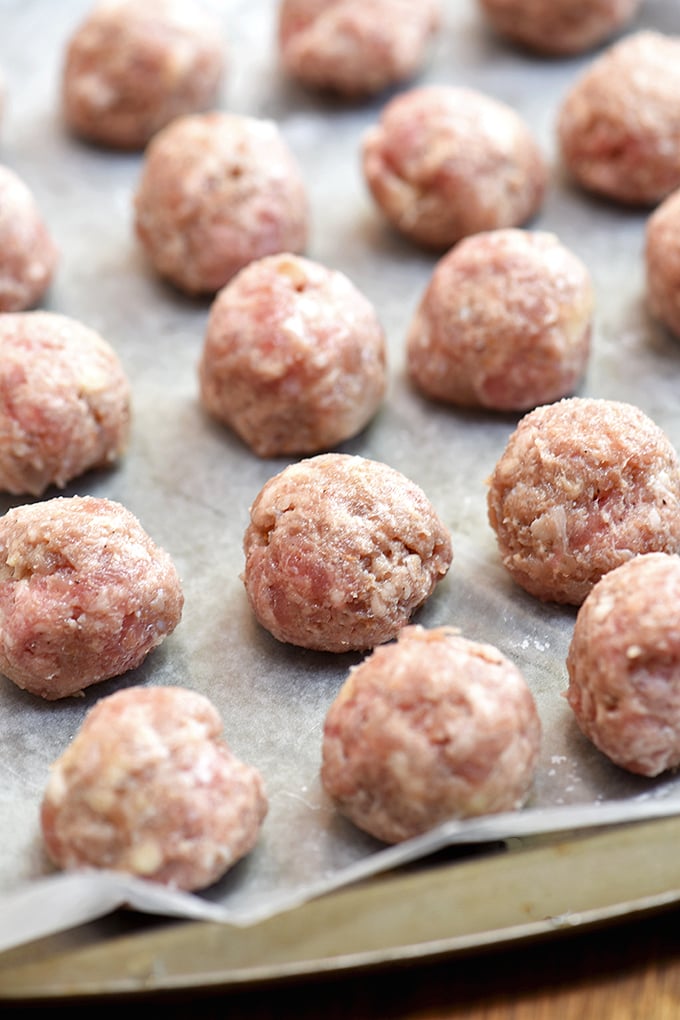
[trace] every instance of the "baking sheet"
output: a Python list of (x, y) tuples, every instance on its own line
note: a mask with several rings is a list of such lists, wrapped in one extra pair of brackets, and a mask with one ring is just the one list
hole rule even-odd
[[(449, 842), (495, 840), (526, 832), (576, 828), (672, 812), (680, 809), (680, 789), (674, 777), (649, 782), (614, 768), (580, 736), (562, 695), (566, 685), (565, 661), (575, 610), (538, 603), (512, 583), (499, 563), (493, 534), (486, 521), (486, 481), (518, 418), (434, 406), (412, 391), (404, 375), (404, 340), (409, 321), (437, 260), (394, 235), (377, 214), (363, 184), (358, 157), (361, 135), (377, 118), (386, 95), (365, 104), (344, 104), (313, 96), (283, 79), (277, 67), (274, 40), (275, 0), (217, 2), (232, 62), (220, 105), (229, 110), (276, 119), (302, 166), (310, 194), (312, 229), (307, 255), (345, 272), (375, 304), (390, 341), (390, 386), (385, 404), (367, 431), (339, 449), (386, 461), (421, 485), (452, 532), (455, 563), (417, 620), (427, 626), (454, 624), (468, 637), (493, 642), (522, 669), (534, 693), (544, 726), (543, 751), (532, 800), (522, 813), (453, 825), (401, 848), (386, 849), (338, 817), (321, 791), (318, 774), (323, 716), (358, 655), (330, 656), (281, 645), (258, 627), (248, 608), (240, 576), (248, 507), (266, 480), (286, 465), (286, 459), (260, 461), (232, 435), (206, 418), (198, 404), (196, 369), (210, 302), (185, 299), (155, 278), (132, 236), (132, 200), (142, 156), (95, 150), (65, 135), (58, 113), (58, 81), (65, 40), (90, 6), (87, 0), (1, 0), (0, 60), (9, 94), (0, 135), (0, 157), (29, 183), (62, 251), (60, 269), (43, 306), (73, 316), (100, 331), (116, 348), (133, 383), (133, 433), (129, 452), (117, 470), (78, 478), (64, 494), (92, 493), (118, 500), (134, 512), (154, 539), (171, 553), (182, 578), (186, 602), (181, 625), (139, 670), (60, 703), (43, 703), (5, 681), (0, 684), (0, 712), (3, 718), (0, 873), (0, 949), (93, 917), (130, 901), (141, 910), (249, 924), (358, 877), (386, 869)], [(38, 809), (49, 765), (62, 751), (95, 700), (123, 686), (182, 683), (208, 694), (223, 714), (227, 739), (236, 753), (261, 769), (271, 804), (258, 847), (221, 882), (201, 896), (184, 896), (115, 876), (87, 877), (74, 896), (72, 876), (52, 876), (39, 838)], [(555, 150), (554, 121), (560, 98), (593, 56), (551, 62), (530, 57), (498, 41), (484, 25), (473, 0), (447, 0), (445, 23), (421, 81), (471, 85), (512, 104), (532, 126), (553, 167), (545, 208), (531, 226), (552, 230), (587, 263), (594, 279), (597, 305), (591, 364), (581, 393), (638, 403), (680, 447), (680, 345), (649, 319), (645, 306), (642, 252), (645, 212), (617, 208), (573, 190), (561, 171)], [(632, 27), (679, 31), (680, 14), (674, 1), (648, 0)], [(1, 499), (2, 512), (23, 499)]]

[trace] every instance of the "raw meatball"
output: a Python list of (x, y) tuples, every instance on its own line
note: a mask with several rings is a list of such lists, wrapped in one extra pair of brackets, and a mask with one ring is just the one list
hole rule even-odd
[(662, 430), (636, 406), (610, 400), (572, 397), (531, 411), (520, 420), (492, 474), (488, 494), (488, 518), (496, 534), (503, 562), (516, 582), (541, 600), (579, 605), (602, 576), (640, 552), (680, 552), (680, 463), (677, 453)]
[(584, 734), (616, 764), (632, 772), (650, 777), (680, 765), (680, 623), (677, 616), (680, 599), (680, 558), (662, 553), (650, 553), (635, 557), (603, 577), (593, 589), (579, 610), (567, 659), (569, 678), (568, 701)]
[(651, 313), (676, 335), (680, 337), (680, 188), (666, 198), (648, 219), (646, 227), (645, 252), (647, 298)]
[(22, 311), (35, 305), (43, 296), (52, 282), (59, 258), (57, 248), (38, 208), (32, 193), (23, 180), (7, 167), (0, 166), (0, 313)]
[(393, 638), (430, 596), (452, 561), (451, 537), (422, 490), (399, 472), (385, 464), (356, 456), (329, 452), (291, 465), (266, 483), (251, 508), (251, 520), (244, 537), (245, 567), (243, 578), (250, 604), (260, 624), (279, 640), (308, 648), (332, 652), (367, 649)]
[(530, 792), (541, 744), (541, 725), (532, 695), (520, 671), (494, 647), (465, 639), (450, 628), (426, 629), (412, 625), (401, 631), (397, 642), (378, 648), (352, 671), (327, 713), (323, 734), (321, 780), (340, 811), (360, 828), (381, 840), (392, 844), (418, 835), (445, 821), (519, 809)]
[(86, 139), (108, 147), (133, 150), (142, 148), (155, 133), (177, 116), (208, 109), (216, 104), (224, 71), (225, 54), (220, 25), (196, 0), (105, 0), (95, 6), (69, 40), (62, 77), (62, 104), (66, 122), (72, 131)]
[(421, 0), (416, 5), (410, 0), (282, 0), (279, 7), (278, 42), (283, 66), (290, 75), (312, 88), (327, 89), (349, 97), (360, 97), (375, 94), (414, 76), (424, 64), (429, 44), (441, 25), (441, 0)]
[(211, 308), (199, 370), (201, 399), (210, 413), (234, 430), (261, 457), (314, 453), (329, 448), (357, 434), (375, 414), (386, 389), (386, 339), (373, 307), (344, 274), (292, 254), (268, 256), (245, 267), (218, 295)]
[(306, 246), (308, 213), (306, 190), (297, 164), (274, 121), (215, 111), (179, 118), (158, 133), (147, 148), (135, 200), (135, 227), (139, 238), (157, 272), (188, 293), (214, 293), (224, 286), (236, 272), (256, 258), (282, 251), (298, 253)]
[(570, 89), (559, 110), (558, 133), (563, 160), (576, 181), (583, 187), (622, 203), (647, 205), (657, 202), (680, 185), (680, 37), (672, 37), (653, 32), (640, 32), (623, 39), (594, 61)]
[(130, 428), (130, 385), (116, 353), (97, 333), (76, 321), (55, 313), (37, 311), (0, 315), (0, 490), (16, 494), (41, 495), (51, 484), (63, 488), (67, 482), (89, 470), (112, 465), (125, 450)]
[(511, 40), (539, 53), (557, 56), (577, 54), (588, 50), (604, 42), (631, 21), (641, 5), (642, 0), (544, 0), (478, 0), (482, 12), (497, 31)]
[(478, 406), (498, 410), (524, 410), (571, 393), (585, 372), (590, 346), (593, 294), (589, 273), (582, 262), (549, 233), (506, 229), (481, 233), (460, 241), (437, 265), (412, 322), (407, 341), (407, 369), (414, 382), (427, 396), (465, 406)]
[(447, 248), (465, 236), (484, 230), (521, 225), (531, 218), (542, 204), (547, 178), (547, 166), (538, 145), (520, 116), (510, 106), (472, 90), (445, 86), (430, 86), (410, 90), (395, 97), (386, 105), (378, 123), (365, 134), (362, 153), (363, 170), (368, 187), (379, 208), (396, 229), (416, 243), (429, 248)]
[(78, 733), (63, 754), (53, 763), (41, 806), (41, 821), (46, 849), (57, 866), (67, 869), (90, 867), (116, 870), (186, 890), (203, 889), (217, 880), (255, 845), (268, 807), (260, 772), (236, 758), (221, 737), (222, 721), (215, 707), (203, 695), (178, 687), (127, 688), (100, 700), (87, 714)]
[(89, 496), (52, 499), (11, 509), (0, 519), (0, 671), (18, 686), (50, 701), (78, 693), (92, 684), (133, 670), (173, 631), (182, 616), (183, 596), (177, 572), (168, 554), (154, 543), (131, 512), (116, 502)]

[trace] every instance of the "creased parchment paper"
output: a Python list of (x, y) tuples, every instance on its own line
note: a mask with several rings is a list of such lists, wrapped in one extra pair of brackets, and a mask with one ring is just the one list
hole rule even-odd
[[(259, 460), (228, 432), (208, 420), (198, 404), (196, 371), (210, 302), (188, 300), (154, 278), (132, 235), (132, 200), (142, 156), (95, 150), (67, 136), (60, 121), (57, 97), (64, 43), (89, 7), (87, 0), (0, 0), (0, 59), (8, 94), (0, 138), (1, 159), (29, 183), (61, 249), (60, 269), (43, 306), (82, 320), (115, 346), (133, 383), (134, 421), (130, 451), (117, 469), (80, 478), (64, 494), (96, 494), (118, 500), (136, 514), (151, 536), (171, 553), (182, 578), (186, 602), (182, 623), (138, 671), (61, 702), (45, 703), (0, 678), (2, 788), (0, 794), (0, 950), (78, 924), (128, 904), (140, 911), (249, 924), (341, 885), (424, 855), (447, 844), (481, 842), (674, 813), (680, 808), (680, 785), (674, 776), (647, 781), (616, 769), (581, 737), (564, 699), (567, 651), (576, 610), (538, 603), (515, 586), (502, 569), (486, 515), (486, 481), (518, 417), (467, 412), (430, 404), (412, 390), (404, 375), (404, 340), (409, 321), (437, 260), (395, 236), (381, 221), (363, 185), (358, 156), (361, 135), (377, 118), (386, 95), (365, 104), (345, 105), (311, 95), (284, 80), (277, 67), (274, 36), (275, 0), (217, 2), (231, 57), (221, 103), (228, 110), (276, 119), (303, 167), (311, 201), (312, 225), (308, 256), (344, 271), (375, 304), (390, 341), (390, 387), (384, 406), (370, 427), (341, 450), (386, 461), (423, 487), (452, 532), (455, 558), (449, 574), (417, 619), (426, 626), (453, 624), (469, 637), (494, 643), (522, 669), (535, 695), (544, 728), (543, 754), (531, 802), (521, 813), (452, 824), (400, 847), (384, 848), (338, 817), (321, 790), (318, 774), (324, 712), (358, 656), (329, 656), (281, 645), (259, 627), (248, 610), (240, 575), (248, 508), (264, 482), (288, 462)], [(184, 684), (208, 694), (223, 715), (225, 736), (236, 754), (261, 769), (271, 805), (257, 848), (214, 888), (194, 897), (111, 874), (54, 875), (42, 848), (37, 814), (49, 766), (76, 733), (86, 711), (101, 697), (132, 684)], [(592, 358), (581, 393), (638, 403), (680, 447), (680, 345), (647, 317), (642, 254), (645, 212), (617, 208), (573, 190), (560, 168), (554, 141), (555, 114), (561, 97), (593, 55), (562, 61), (541, 61), (501, 43), (485, 26), (473, 0), (447, 0), (443, 29), (421, 81), (466, 84), (512, 104), (532, 126), (553, 167), (545, 208), (531, 226), (553, 231), (589, 265), (598, 294)], [(680, 14), (674, 0), (648, 0), (632, 27), (679, 31)], [(2, 499), (2, 512), (22, 501)]]

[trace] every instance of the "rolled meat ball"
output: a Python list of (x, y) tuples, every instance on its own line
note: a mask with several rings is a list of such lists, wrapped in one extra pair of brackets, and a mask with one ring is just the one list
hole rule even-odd
[(497, 410), (525, 410), (572, 393), (584, 375), (589, 357), (594, 295), (590, 275), (583, 263), (550, 233), (507, 229), (481, 233), (463, 239), (439, 261), (413, 318), (407, 337), (407, 370), (412, 380), (428, 397), (459, 405)]
[(372, 419), (384, 397), (386, 386), (386, 337), (373, 307), (344, 274), (295, 255), (283, 254), (256, 260), (239, 272), (219, 293), (210, 310), (199, 367), (200, 395), (205, 408), (216, 418), (233, 429), (257, 454), (263, 457), (308, 454), (328, 449), (357, 434)]
[(614, 763), (633, 773), (653, 777), (680, 764), (680, 627), (677, 610), (680, 599), (680, 560), (677, 555), (650, 553), (637, 556), (611, 571), (597, 583), (579, 609), (567, 658), (569, 681), (567, 699), (580, 728), (587, 738)]
[(573, 397), (529, 411), (518, 423), (488, 482), (488, 515), (504, 565), (520, 587), (540, 599), (579, 606), (602, 576), (638, 554), (652, 552), (680, 553), (680, 460), (667, 435), (636, 406), (611, 400)]
[(123, 689), (99, 701), (86, 715), (80, 728), (62, 755), (52, 764), (41, 804), (41, 825), (45, 847), (54, 864), (63, 869), (93, 868), (113, 870), (185, 890), (200, 890), (214, 883), (255, 846), (268, 806), (261, 775), (254, 767), (237, 759), (221, 735), (222, 721), (216, 707), (202, 694), (176, 686)]
[(98, 333), (73, 319), (52, 312), (32, 311), (0, 315), (0, 490), (15, 494), (42, 495), (51, 484), (62, 488), (71, 480), (91, 469), (112, 466), (126, 450), (130, 430), (131, 394), (129, 381), (116, 352)]
[(446, 821), (520, 809), (529, 796), (541, 747), (541, 723), (531, 691), (519, 669), (493, 646), (468, 640), (446, 626), (429, 630), (410, 625), (401, 631), (396, 642), (376, 648), (362, 663), (353, 668), (326, 715), (323, 734), (321, 776), (323, 787), (341, 812), (358, 827), (386, 843), (396, 843), (421, 834)]
[(585, 52), (607, 41), (631, 22), (640, 8), (642, 0), (552, 0), (548, 3), (543, 0), (478, 0), (481, 12), (499, 34), (532, 51), (549, 56), (568, 56)]
[(335, 92), (350, 98), (370, 96), (414, 77), (426, 63), (429, 45), (439, 30), (441, 22), (441, 0), (422, 0), (417, 5), (407, 0), (281, 0), (278, 15), (278, 45), (282, 64), (287, 73), (308, 87)]
[(189, 294), (214, 294), (252, 260), (279, 252), (301, 253), (307, 242), (308, 207), (305, 184), (298, 166), (277, 125), (273, 121), (217, 111), (178, 118), (154, 136), (146, 151), (135, 197), (135, 231), (156, 272)]
[(216, 105), (225, 70), (225, 49), (220, 22), (199, 2), (187, 0), (104, 0), (92, 7), (68, 41), (62, 75), (62, 105), (65, 121), (71, 131), (89, 141), (111, 148), (134, 150), (143, 148), (154, 134), (176, 117), (212, 108)]
[(154, 542), (134, 515), (120, 504), (102, 497), (61, 497), (12, 508), (0, 520), (0, 672), (21, 688), (50, 701), (78, 693), (95, 683), (133, 670), (176, 628), (183, 610), (183, 595), (177, 571), (168, 553)]
[(8, 167), (0, 166), (0, 313), (21, 311), (31, 308), (41, 300), (52, 282), (59, 259), (58, 249), (39, 209), (32, 192), (23, 180)]
[(680, 336), (680, 188), (668, 196), (648, 218), (645, 233), (645, 259), (647, 302), (651, 314), (676, 336)]
[(244, 539), (245, 567), (243, 578), (248, 600), (259, 623), (281, 642), (333, 653), (367, 649), (392, 639), (426, 601), (447, 572), (452, 559), (451, 536), (422, 490), (398, 471), (378, 461), (337, 453), (326, 453), (290, 465), (266, 483), (252, 505)]
[(575, 181), (585, 189), (624, 204), (649, 205), (655, 204), (680, 185), (680, 37), (645, 31), (628, 36), (609, 48), (585, 70), (568, 91), (558, 111), (557, 132), (563, 162)]
[(543, 201), (547, 180), (547, 165), (538, 144), (522, 118), (509, 106), (474, 90), (441, 85), (413, 88), (394, 97), (384, 108), (378, 122), (364, 134), (361, 156), (364, 177), (375, 203), (394, 228), (414, 242), (426, 248), (445, 249), (474, 232), (523, 225), (537, 213)]

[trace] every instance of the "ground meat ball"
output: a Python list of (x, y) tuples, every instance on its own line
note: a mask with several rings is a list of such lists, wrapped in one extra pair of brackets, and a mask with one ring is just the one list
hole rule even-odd
[(410, 90), (395, 97), (385, 107), (379, 121), (364, 137), (362, 154), (363, 170), (368, 187), (379, 208), (396, 229), (421, 246), (446, 249), (465, 236), (481, 231), (522, 225), (537, 212), (543, 200), (547, 177), (547, 165), (528, 127), (514, 110), (505, 104), (470, 89), (441, 86), (430, 86)]
[(88, 713), (75, 738), (51, 768), (42, 803), (41, 820), (46, 849), (57, 866), (67, 869), (86, 867), (113, 869), (187, 890), (206, 888), (254, 847), (268, 807), (260, 772), (236, 758), (220, 735), (223, 724), (216, 709), (204, 695), (178, 687), (127, 688), (100, 700)]
[(52, 281), (58, 262), (58, 250), (37, 206), (33, 194), (24, 182), (9, 168), (0, 166), (0, 313), (21, 311), (33, 306), (42, 298)]
[(422, 490), (399, 472), (385, 464), (356, 456), (328, 453), (290, 465), (267, 482), (251, 507), (251, 520), (244, 537), (245, 563), (244, 581), (249, 601), (259, 623), (282, 642), (330, 652), (367, 649), (393, 638), (430, 596), (452, 561), (451, 537)]
[(541, 600), (579, 605), (602, 576), (640, 552), (680, 552), (680, 461), (668, 438), (659, 427), (636, 406), (609, 400), (572, 397), (531, 411), (520, 420), (492, 474), (488, 494), (489, 521), (496, 534), (503, 562), (517, 583)]
[(491, 24), (499, 33), (531, 50), (548, 55), (563, 56), (584, 52), (604, 42), (631, 21), (641, 5), (641, 0), (552, 0), (548, 3), (544, 0), (478, 0), (480, 8)]
[(467, 640), (449, 628), (426, 629), (411, 625), (402, 630), (397, 642), (378, 648), (352, 671), (327, 713), (323, 734), (321, 775), (323, 786), (341, 811), (359, 827), (384, 842), (395, 843), (420, 834), (445, 821), (519, 809), (529, 795), (541, 744), (541, 725), (532, 695), (520, 671), (493, 646)]
[(188, 293), (214, 293), (226, 284), (235, 273), (254, 259), (278, 252), (300, 253), (306, 245), (308, 214), (306, 192), (300, 171), (275, 122), (217, 111), (179, 118), (156, 135), (147, 149), (135, 200), (135, 230), (157, 272)]
[(93, 468), (111, 466), (124, 452), (129, 435), (131, 394), (128, 379), (114, 349), (94, 331), (74, 320), (54, 313), (37, 311), (0, 315), (0, 490), (16, 494), (40, 495), (52, 484), (62, 488), (72, 479)]
[(599, 581), (579, 610), (567, 659), (569, 678), (568, 701), (584, 734), (617, 765), (637, 774), (655, 776), (680, 764), (680, 627), (677, 610), (680, 603), (680, 558), (662, 553), (650, 553), (636, 557), (612, 571)]
[(219, 293), (211, 308), (199, 370), (201, 400), (210, 413), (235, 430), (257, 454), (264, 457), (312, 453), (329, 448), (357, 434), (375, 414), (386, 389), (386, 340), (373, 307), (344, 274), (294, 255), (271, 255), (246, 267)]
[(666, 198), (649, 218), (646, 227), (645, 252), (647, 299), (651, 313), (676, 335), (680, 337), (680, 188)]
[(112, 148), (141, 149), (155, 133), (177, 116), (212, 108), (217, 102), (225, 61), (220, 25), (200, 4), (191, 0), (105, 0), (94, 7), (70, 39), (67, 47), (62, 84), (62, 101), (65, 120), (72, 131), (86, 139)]
[(481, 233), (462, 240), (438, 262), (409, 329), (407, 344), (407, 368), (412, 379), (427, 396), (465, 406), (478, 406), (498, 410), (524, 410), (570, 394), (583, 376), (589, 355), (594, 290), (586, 267), (550, 233), (506, 229)]
[(574, 84), (561, 105), (558, 120), (558, 134), (563, 160), (576, 181), (583, 187), (622, 203), (647, 205), (659, 201), (680, 184), (680, 37), (671, 37), (652, 32), (640, 32), (622, 40), (597, 59)]
[(20, 687), (50, 701), (77, 693), (92, 684), (134, 669), (178, 625), (183, 607), (183, 597), (177, 572), (168, 554), (155, 544), (132, 513), (116, 502), (96, 497), (60, 497), (12, 509), (0, 519), (0, 672)]
[(278, 42), (283, 66), (289, 74), (309, 87), (330, 90), (349, 97), (372, 95), (412, 77), (421, 69), (426, 59), (428, 45), (440, 27), (441, 9), (439, 0), (421, 0), (416, 5), (410, 0), (282, 0), (279, 7)]

